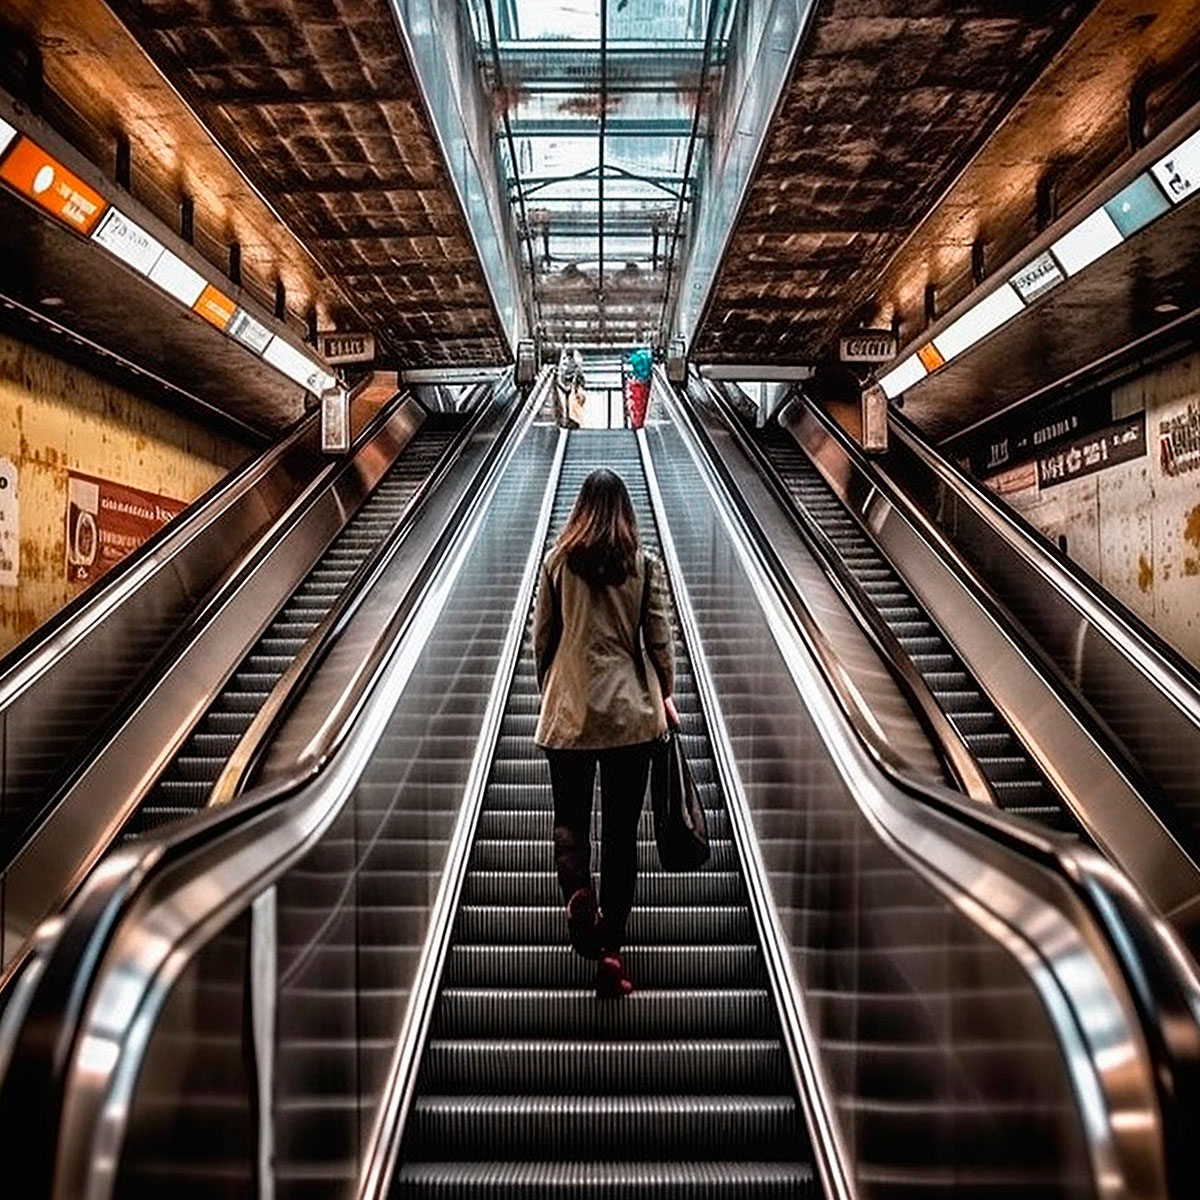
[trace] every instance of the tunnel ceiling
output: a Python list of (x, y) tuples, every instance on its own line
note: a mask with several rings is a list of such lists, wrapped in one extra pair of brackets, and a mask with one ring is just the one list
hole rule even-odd
[(504, 362), (510, 355), (456, 194), (446, 170), (387, 0), (260, 0), (252, 5), (215, 3), (211, 0), (112, 0), (110, 5), (219, 141), (363, 315), (391, 357), (407, 365)]
[(983, 0), (820, 0), (775, 118), (692, 348), (695, 357), (706, 362), (811, 362), (872, 309), (872, 287), (893, 255), (1092, 7), (1091, 0), (1016, 3)]

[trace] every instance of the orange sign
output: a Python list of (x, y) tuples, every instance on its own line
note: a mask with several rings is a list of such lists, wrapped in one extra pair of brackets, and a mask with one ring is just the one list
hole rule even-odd
[(0, 177), (60, 221), (84, 235), (89, 234), (107, 206), (104, 198), (27, 137), (22, 136), (0, 166)]
[(917, 351), (917, 356), (928, 372), (933, 372), (943, 365), (946, 360), (931, 341)]
[(194, 305), (193, 310), (220, 330), (224, 331), (233, 317), (236, 307), (235, 302), (210, 284), (206, 286)]

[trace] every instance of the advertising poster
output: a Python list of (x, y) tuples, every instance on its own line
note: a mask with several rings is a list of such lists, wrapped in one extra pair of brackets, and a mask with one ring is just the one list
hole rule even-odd
[(0, 458), (0, 587), (16, 587), (19, 581), (19, 527), (18, 472), (17, 465), (7, 458)]
[(98, 578), (185, 508), (185, 502), (102, 479), (70, 472), (68, 476), (68, 494), (66, 544), (66, 567), (68, 579), (79, 584), (87, 584)]

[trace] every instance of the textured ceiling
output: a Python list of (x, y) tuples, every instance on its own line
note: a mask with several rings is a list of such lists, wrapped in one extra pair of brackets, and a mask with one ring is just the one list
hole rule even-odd
[(820, 0), (773, 124), (692, 350), (700, 360), (803, 362), (819, 357), (842, 331), (870, 312), (873, 285), (892, 256), (1090, 9), (1093, 0)]
[(256, 0), (254, 4), (208, 0), (111, 0), (111, 6), (220, 142), (348, 297), (393, 357), (407, 365), (504, 362), (509, 354), (469, 232), (426, 114), (387, 0)]

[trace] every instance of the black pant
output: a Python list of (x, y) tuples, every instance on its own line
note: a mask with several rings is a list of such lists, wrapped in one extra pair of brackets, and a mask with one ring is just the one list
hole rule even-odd
[(560, 887), (567, 902), (578, 889), (592, 887), (590, 826), (596, 765), (600, 766), (602, 882), (600, 904), (603, 913), (602, 942), (604, 950), (620, 950), (634, 894), (637, 870), (637, 827), (644, 801), (653, 742), (600, 750), (547, 750), (555, 808), (555, 863)]

